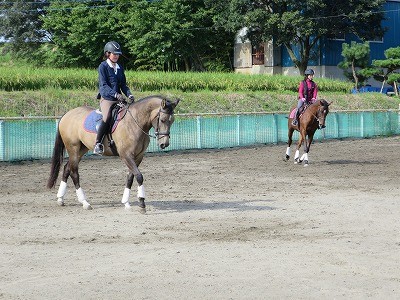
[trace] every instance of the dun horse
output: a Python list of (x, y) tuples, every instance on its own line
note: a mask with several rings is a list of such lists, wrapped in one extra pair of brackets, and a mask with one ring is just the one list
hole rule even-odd
[[(127, 209), (131, 208), (129, 199), (134, 177), (136, 177), (138, 188), (137, 196), (139, 201), (140, 212), (145, 212), (145, 192), (143, 184), (143, 177), (138, 167), (143, 158), (150, 141), (149, 131), (153, 126), (159, 147), (163, 149), (169, 146), (170, 128), (174, 120), (174, 109), (180, 100), (172, 101), (160, 96), (149, 96), (123, 108), (121, 118), (112, 135), (115, 147), (110, 148), (108, 136), (104, 140), (104, 155), (109, 156), (119, 155), (129, 169), (125, 187), (121, 201)], [(67, 112), (61, 119), (59, 123), (54, 147), (50, 175), (47, 185), (48, 189), (54, 187), (63, 161), (65, 149), (70, 157), (64, 167), (62, 178), (57, 195), (57, 201), (59, 205), (64, 205), (64, 197), (66, 193), (68, 176), (72, 178), (78, 200), (85, 209), (92, 209), (80, 185), (78, 169), (78, 165), (83, 155), (93, 148), (95, 143), (96, 133), (86, 131), (83, 124), (86, 118), (94, 109), (87, 107), (78, 107)]]
[[(293, 126), (292, 123), (293, 118), (289, 117), (288, 122), (288, 147), (287, 145), (285, 160), (288, 161), (290, 157), (290, 147), (292, 143), (292, 136), (294, 131), (296, 130), (300, 132), (300, 137), (297, 146), (294, 158), (294, 162), (295, 164), (304, 162), (304, 166), (308, 166), (308, 155), (313, 138), (316, 130), (319, 129), (325, 128), (325, 119), (329, 112), (329, 106), (331, 102), (329, 103), (325, 100), (321, 99), (312, 104), (308, 107), (305, 110), (301, 115), (297, 126)], [(299, 157), (299, 149), (304, 142), (304, 152), (300, 159)]]

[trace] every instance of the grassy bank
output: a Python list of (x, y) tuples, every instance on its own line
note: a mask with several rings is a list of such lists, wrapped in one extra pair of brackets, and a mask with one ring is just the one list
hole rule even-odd
[[(288, 91), (296, 91), (301, 77), (297, 76), (290, 76), (276, 75), (272, 76), (264, 75), (252, 75), (229, 73), (205, 73), (183, 72), (142, 72), (126, 71), (127, 82), (131, 88), (138, 91), (177, 90), (185, 92), (210, 91), (231, 91), (235, 92), (248, 91), (267, 91), (271, 92)], [(85, 69), (65, 69), (33, 68), (26, 66), (5, 67), (0, 64), (0, 71), (2, 75), (0, 78), (0, 90), (9, 91), (40, 90), (48, 88), (52, 88), (72, 90), (93, 90), (97, 88), (97, 71)], [(321, 79), (318, 80), (319, 90), (325, 92), (332, 92), (345, 93), (349, 91), (352, 85), (347, 82), (337, 80)]]
[[(267, 112), (288, 111), (296, 102), (297, 93), (291, 91), (287, 92), (241, 91), (237, 92), (217, 91), (184, 92), (179, 90), (163, 90), (161, 91), (148, 91), (142, 92), (134, 91), (134, 95), (139, 98), (154, 94), (162, 94), (171, 97), (179, 97), (181, 101), (177, 108), (177, 113), (242, 112)], [(97, 90), (65, 90), (54, 88), (47, 88), (39, 91), (16, 91), (12, 92), (0, 91), (1, 104), (0, 109), (0, 117), (33, 116), (59, 116), (72, 108), (83, 105), (98, 107), (98, 101), (95, 97)], [(332, 102), (331, 110), (352, 110), (357, 109), (361, 110), (376, 109), (398, 109), (400, 104), (400, 98), (374, 93), (352, 94), (346, 93), (336, 93), (320, 92), (320, 97)]]
[[(230, 73), (192, 73), (176, 72), (172, 73), (154, 72), (142, 72), (126, 71), (127, 81), (136, 98), (139, 98), (154, 94), (160, 94), (170, 97), (177, 97), (182, 100), (177, 109), (177, 113), (244, 112), (286, 112), (296, 103), (298, 84), (302, 77), (290, 76), (249, 75)], [(12, 61), (0, 61), (0, 71), (2, 75), (0, 79), (0, 117), (37, 116), (60, 116), (72, 108), (83, 105), (98, 107), (97, 92), (97, 71), (85, 69), (64, 69), (34, 68), (24, 65), (13, 65)], [(390, 97), (376, 93), (350, 94), (351, 83), (321, 78), (315, 78), (319, 88), (319, 97), (333, 102), (331, 110), (339, 110), (398, 109), (400, 102), (399, 97)]]

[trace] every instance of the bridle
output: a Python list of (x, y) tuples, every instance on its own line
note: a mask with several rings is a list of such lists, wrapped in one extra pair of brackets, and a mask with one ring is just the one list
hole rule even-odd
[(157, 114), (157, 123), (155, 129), (155, 138), (160, 139), (166, 136), (170, 137), (170, 130), (169, 130), (165, 132), (161, 132), (159, 131), (160, 117), (161, 113), (168, 114), (169, 114), (169, 119), (171, 119), (173, 115), (173, 111), (170, 113), (169, 113), (165, 111), (160, 108)]
[[(325, 113), (321, 112), (320, 108), (318, 108), (316, 114), (313, 114), (314, 119), (316, 119), (318, 123), (318, 129), (321, 129), (325, 127), (326, 126), (320, 125), (321, 123), (320, 119), (324, 117), (326, 117), (327, 113)], [(323, 110), (324, 112), (328, 110), (326, 108), (324, 104), (323, 106)]]
[(131, 103), (126, 106), (126, 109), (129, 113), (132, 118), (135, 122), (136, 124), (143, 133), (152, 138), (160, 139), (166, 136), (170, 137), (170, 131), (162, 132), (159, 131), (160, 125), (159, 127), (160, 121), (160, 117), (161, 113), (169, 114), (170, 115), (169, 118), (172, 118), (173, 114), (173, 110), (171, 109), (170, 108), (171, 114), (160, 107), (156, 117), (152, 120), (152, 125), (155, 118), (157, 118), (157, 123), (156, 123), (154, 135), (152, 135), (143, 130), (143, 129), (139, 124), (135, 117), (134, 117), (129, 109)]

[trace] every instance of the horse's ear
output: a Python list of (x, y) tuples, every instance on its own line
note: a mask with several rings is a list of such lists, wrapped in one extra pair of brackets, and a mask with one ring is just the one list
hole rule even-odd
[(173, 107), (175, 108), (178, 104), (180, 100), (179, 98), (176, 98), (174, 102), (172, 102)]
[(162, 99), (161, 106), (162, 109), (165, 109), (167, 104), (166, 101), (166, 99)]

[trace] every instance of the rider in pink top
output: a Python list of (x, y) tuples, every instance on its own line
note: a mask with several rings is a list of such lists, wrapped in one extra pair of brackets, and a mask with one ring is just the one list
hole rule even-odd
[(305, 75), (304, 80), (300, 82), (299, 89), (299, 99), (296, 112), (296, 117), (293, 119), (292, 124), (293, 126), (297, 126), (300, 112), (300, 108), (305, 104), (309, 105), (315, 102), (317, 97), (318, 92), (318, 88), (316, 84), (313, 80), (314, 72), (312, 69), (307, 69), (304, 74)]

